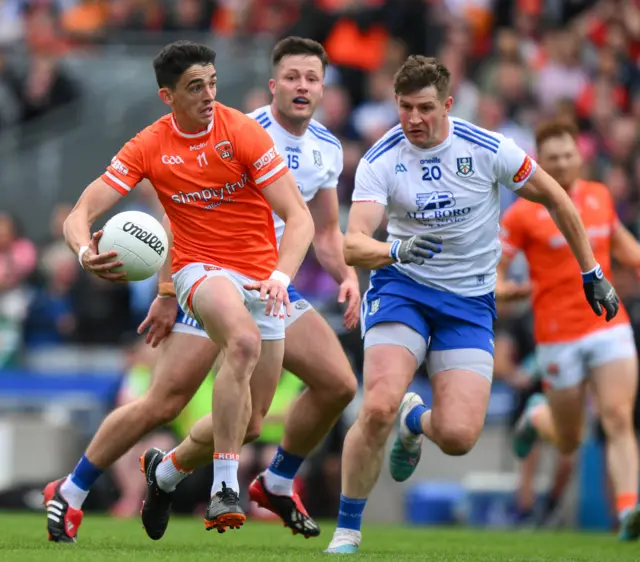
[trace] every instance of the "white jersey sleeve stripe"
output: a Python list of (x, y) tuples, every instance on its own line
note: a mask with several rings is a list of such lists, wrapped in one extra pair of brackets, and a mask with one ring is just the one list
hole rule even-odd
[(124, 189), (128, 192), (130, 192), (132, 188), (130, 187), (118, 178), (108, 171), (104, 173), (109, 179)]
[(383, 145), (385, 145), (389, 140), (389, 139), (400, 131), (401, 131), (401, 126), (399, 125), (390, 130), (385, 136), (374, 144), (365, 154), (362, 158), (366, 159)]
[(282, 162), (272, 170), (255, 180), (255, 185), (259, 185), (266, 181), (275, 175), (286, 166), (285, 162)]
[(456, 132), (472, 137), (480, 142), (498, 149), (500, 145), (500, 141), (481, 136), (477, 131), (470, 130), (470, 129), (454, 125), (454, 132)]
[(493, 144), (500, 145), (500, 140), (497, 136), (491, 135), (479, 128), (467, 122), (458, 121), (453, 119), (454, 127), (464, 129), (475, 134), (475, 136), (481, 137), (486, 140), (493, 141), (492, 145)]
[(329, 139), (339, 142), (339, 139), (332, 134), (329, 130), (323, 127), (318, 126), (311, 124), (309, 124), (309, 128), (313, 131)]
[(340, 143), (335, 137), (331, 138), (323, 133), (316, 130), (310, 127), (309, 126), (309, 131), (318, 139), (333, 145), (340, 149), (343, 149)]
[(498, 148), (491, 144), (489, 144), (489, 141), (484, 141), (471, 135), (473, 134), (460, 129), (458, 129), (454, 126), (453, 134), (458, 137), (473, 143), (477, 145), (487, 149), (495, 154), (498, 152)]
[(372, 154), (366, 159), (370, 164), (387, 152), (392, 149), (397, 145), (405, 138), (404, 133), (400, 132), (393, 136), (388, 143), (379, 148), (376, 152)]

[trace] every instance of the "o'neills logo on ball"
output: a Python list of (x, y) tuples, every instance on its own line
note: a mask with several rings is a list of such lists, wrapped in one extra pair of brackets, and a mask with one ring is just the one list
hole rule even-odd
[(147, 245), (161, 257), (165, 252), (165, 248), (161, 240), (155, 235), (145, 230), (139, 226), (131, 222), (126, 222), (123, 226), (123, 231), (133, 236)]

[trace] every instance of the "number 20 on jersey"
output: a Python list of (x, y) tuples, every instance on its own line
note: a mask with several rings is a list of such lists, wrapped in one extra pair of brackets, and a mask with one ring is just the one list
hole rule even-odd
[(422, 165), (422, 173), (423, 171), (422, 180), (425, 181), (436, 181), (441, 179), (442, 175), (440, 166), (436, 165)]

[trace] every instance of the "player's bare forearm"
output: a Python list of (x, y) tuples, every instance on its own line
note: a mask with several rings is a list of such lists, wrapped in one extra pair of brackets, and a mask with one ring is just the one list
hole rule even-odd
[(321, 230), (317, 230), (313, 242), (315, 253), (319, 263), (333, 278), (336, 282), (341, 283), (351, 275), (356, 276), (355, 270), (347, 265), (343, 249), (344, 243), (344, 237), (337, 224), (334, 228)]
[(286, 223), (280, 243), (278, 260), (276, 269), (293, 280), (306, 254), (315, 234), (313, 218), (297, 187), (295, 179), (290, 170), (261, 191), (275, 213)]
[(390, 255), (391, 243), (377, 241), (372, 237), (384, 218), (385, 206), (379, 203), (368, 201), (358, 201), (353, 203), (350, 211), (347, 232), (344, 238), (344, 250), (345, 260), (348, 265), (360, 267), (371, 270), (381, 268), (396, 262)]
[(512, 260), (509, 256), (503, 254), (497, 266), (496, 272), (497, 274), (497, 279), (503, 281), (506, 279), (507, 273), (511, 264)]
[[(158, 284), (167, 283), (172, 283), (172, 261), (168, 255), (158, 273)], [(173, 234), (171, 228), (171, 224), (166, 214), (164, 214), (162, 222), (163, 226), (167, 235), (169, 251), (171, 251), (173, 244)]]
[(640, 245), (633, 235), (620, 223), (612, 234), (611, 243), (612, 254), (616, 261), (622, 266), (632, 268), (640, 268)]
[(371, 270), (380, 269), (396, 262), (390, 255), (391, 244), (378, 241), (367, 235), (361, 232), (348, 232), (344, 238), (344, 250), (345, 260), (348, 265)]
[(559, 184), (541, 168), (538, 167), (526, 185), (516, 193), (528, 200), (544, 205), (549, 211), (555, 223), (565, 238), (583, 272), (591, 271), (596, 267), (597, 263), (592, 251), (587, 234), (580, 216), (569, 196)]
[(91, 238), (91, 224), (99, 217), (110, 209), (123, 197), (102, 180), (98, 178), (86, 188), (65, 221), (63, 227), (63, 231), (66, 243), (76, 255), (82, 246), (88, 245)]
[(564, 236), (581, 268), (582, 272), (592, 271), (598, 264), (594, 256), (586, 230), (579, 214), (576, 208), (566, 193), (564, 200), (555, 205), (548, 207), (553, 219), (557, 226)]
[(63, 232), (65, 241), (76, 256), (82, 246), (88, 245), (91, 237), (90, 226), (90, 222), (85, 208), (76, 206), (69, 214), (63, 224)]
[(285, 221), (285, 228), (280, 243), (279, 254), (276, 269), (284, 273), (292, 279), (294, 278), (310, 246), (314, 236), (314, 224), (308, 209), (304, 206), (294, 213), (290, 214)]

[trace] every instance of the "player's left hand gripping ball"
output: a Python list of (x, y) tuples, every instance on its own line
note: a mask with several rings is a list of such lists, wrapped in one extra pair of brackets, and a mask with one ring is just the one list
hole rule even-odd
[(599, 264), (592, 270), (582, 274), (584, 291), (587, 299), (594, 312), (600, 317), (603, 313), (602, 309), (604, 308), (606, 312), (606, 321), (608, 322), (616, 316), (619, 308), (619, 298), (610, 282), (604, 276), (601, 268)]

